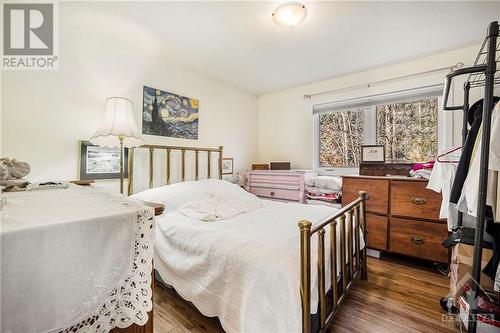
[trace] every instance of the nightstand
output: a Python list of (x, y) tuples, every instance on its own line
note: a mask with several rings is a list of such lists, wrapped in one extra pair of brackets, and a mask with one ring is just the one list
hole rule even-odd
[(153, 207), (155, 211), (155, 216), (159, 216), (159, 215), (163, 214), (164, 210), (165, 210), (165, 206), (164, 204), (148, 202), (146, 201), (141, 201), (144, 205), (149, 207)]

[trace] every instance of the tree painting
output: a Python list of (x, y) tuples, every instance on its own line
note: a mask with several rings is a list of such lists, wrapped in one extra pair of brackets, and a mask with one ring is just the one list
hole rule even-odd
[(423, 99), (415, 102), (380, 105), (376, 106), (377, 126), (377, 138), (378, 144), (385, 145), (386, 159), (401, 160), (407, 160), (415, 162), (427, 161), (435, 157), (438, 149), (437, 145), (438, 137), (437, 129), (438, 115), (437, 98)]
[(340, 111), (319, 115), (319, 121), (320, 143), (320, 167), (359, 167), (360, 147), (363, 141), (364, 114), (362, 109), (359, 110)]

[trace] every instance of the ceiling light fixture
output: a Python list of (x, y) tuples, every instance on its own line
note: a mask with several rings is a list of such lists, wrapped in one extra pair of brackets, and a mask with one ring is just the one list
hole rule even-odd
[(300, 3), (296, 2), (288, 2), (276, 8), (272, 15), (275, 22), (280, 25), (284, 27), (289, 27), (294, 26), (300, 23), (305, 19), (307, 15), (307, 11), (304, 5)]

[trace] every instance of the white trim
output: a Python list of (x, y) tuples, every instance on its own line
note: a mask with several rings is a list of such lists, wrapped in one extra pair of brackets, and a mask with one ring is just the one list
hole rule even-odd
[(438, 100), (438, 152), (446, 150), (453, 146), (453, 137), (454, 129), (453, 116), (453, 112), (446, 112), (442, 110), (442, 95), (437, 96)]
[[(364, 109), (364, 115), (363, 138), (363, 144), (368, 145), (375, 145), (376, 143), (376, 136), (377, 132), (376, 123), (377, 119), (376, 118), (376, 109), (374, 104), (370, 106), (362, 108)], [(366, 126), (366, 124), (375, 124), (375, 126)]]
[(316, 170), (320, 170), (321, 168), (319, 164), (320, 145), (319, 132), (319, 115), (317, 114), (313, 114), (312, 121), (313, 119), (313, 169)]
[(394, 91), (362, 96), (323, 103), (313, 105), (313, 113), (329, 113), (329, 112), (355, 108), (360, 108), (368, 106), (372, 106), (379, 103), (393, 103), (404, 101), (414, 98), (419, 98), (427, 96), (434, 96), (441, 95), (444, 87), (442, 83)]
[[(311, 93), (303, 96), (306, 99), (310, 99), (313, 97), (320, 95), (329, 94), (357, 89), (368, 88), (381, 84), (410, 78), (427, 75), (439, 72), (445, 71), (449, 71), (453, 70), (457, 68), (461, 68), (465, 65), (461, 62), (455, 64), (447, 67), (438, 68), (421, 72), (408, 74), (397, 77), (388, 78), (376, 81), (360, 84), (353, 85), (345, 87)], [(340, 76), (347, 76), (350, 73), (344, 74)]]

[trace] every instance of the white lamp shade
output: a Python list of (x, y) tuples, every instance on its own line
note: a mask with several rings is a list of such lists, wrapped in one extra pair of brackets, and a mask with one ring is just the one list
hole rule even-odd
[(133, 103), (128, 99), (120, 97), (111, 97), (106, 99), (105, 106), (104, 120), (92, 136), (90, 142), (96, 145), (115, 148), (120, 147), (120, 142), (119, 138), (123, 137), (123, 146), (129, 148), (140, 146), (143, 142), (136, 125), (133, 114)]

